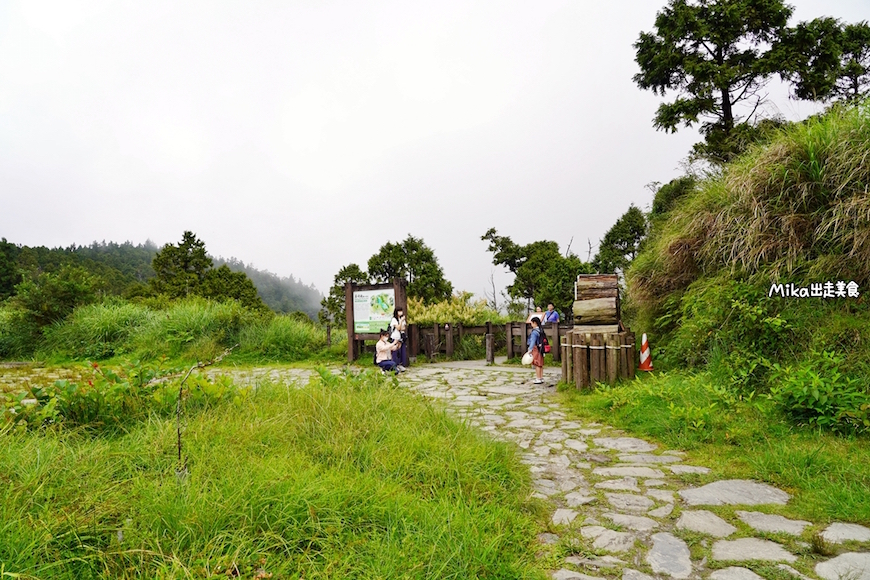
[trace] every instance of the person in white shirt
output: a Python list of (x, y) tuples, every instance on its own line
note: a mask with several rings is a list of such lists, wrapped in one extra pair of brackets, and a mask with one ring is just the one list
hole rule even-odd
[(389, 329), (390, 333), (390, 338), (393, 343), (398, 345), (397, 349), (393, 351), (392, 359), (399, 371), (402, 372), (407, 369), (402, 365), (405, 361), (407, 336), (407, 323), (403, 308), (396, 308), (393, 317), (391, 320)]

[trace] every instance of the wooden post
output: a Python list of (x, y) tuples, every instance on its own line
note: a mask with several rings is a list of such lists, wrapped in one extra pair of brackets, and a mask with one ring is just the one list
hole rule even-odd
[(567, 337), (562, 337), (558, 348), (561, 354), (561, 381), (567, 383), (568, 381), (568, 357), (565, 352), (567, 347)]
[(528, 339), (530, 332), (530, 323), (522, 323), (522, 343), (520, 352), (525, 353), (528, 349)]
[(494, 338), (494, 334), (490, 333), (485, 334), (486, 356), (486, 360), (487, 364), (494, 364), (494, 353), (495, 349)]
[(627, 337), (629, 341), (630, 347), (628, 350), (630, 361), (628, 368), (628, 376), (631, 380), (635, 378), (635, 371), (637, 362), (636, 343), (636, 336), (632, 331)]
[(586, 350), (583, 346), (583, 336), (578, 334), (574, 336), (571, 356), (573, 364), (574, 375), (573, 379), (573, 383), (576, 389), (583, 389), (583, 384), (584, 372), (586, 363), (585, 356)]
[(599, 356), (598, 356), (601, 349), (602, 348), (599, 334), (591, 334), (591, 339), (589, 343), (590, 354), (589, 357), (590, 361), (589, 366), (590, 383), (594, 384), (596, 382), (601, 380)]
[(509, 359), (513, 358), (514, 354), (513, 349), (513, 340), (512, 331), (513, 323), (509, 322), (505, 326), (506, 332), (506, 336), (507, 358)]
[(427, 336), (427, 353), (429, 361), (431, 362), (434, 360), (436, 352), (436, 345), (434, 336)]
[(491, 321), (487, 321), (486, 324), (486, 334), (493, 334), (492, 326), (492, 322)]
[(630, 364), (629, 347), (627, 332), (623, 332), (619, 334), (620, 339), (621, 369), (620, 378), (625, 379), (629, 379), (629, 366)]
[(456, 325), (458, 337), (458, 343), (461, 344), (464, 338), (464, 331), (463, 326), (461, 322), (460, 322), (456, 324)]
[(569, 333), (565, 335), (566, 343), (566, 347), (565, 352), (566, 354), (564, 363), (566, 367), (566, 376), (565, 381), (569, 383), (573, 382), (576, 369), (574, 366), (573, 343), (574, 344), (577, 336), (573, 333)]
[(408, 339), (408, 348), (407, 348), (409, 357), (416, 357), (419, 353), (419, 337), (416, 324), (409, 324), (407, 329)]
[(579, 373), (579, 379), (578, 384), (580, 388), (585, 389), (589, 388), (590, 384), (590, 355), (589, 342), (586, 338), (586, 336), (578, 335), (579, 341), (579, 348), (575, 349), (578, 351), (578, 367), (575, 371), (575, 373)]
[(451, 358), (454, 354), (454, 344), (453, 329), (450, 323), (446, 324), (444, 329), (445, 333), (446, 349), (446, 355)]
[(327, 347), (331, 347), (331, 324), (327, 321), (326, 328), (326, 345)]
[(348, 340), (348, 363), (352, 363), (357, 358), (359, 353), (358, 348), (358, 344), (354, 337), (353, 306), (353, 285), (349, 282), (345, 284), (345, 298), (346, 320)]
[(433, 337), (434, 351), (440, 352), (440, 327), (438, 323), (433, 323)]
[(612, 333), (607, 335), (606, 336), (606, 348), (605, 352), (606, 356), (607, 378), (607, 382), (611, 385), (615, 384), (618, 376), (619, 349), (617, 336)]
[(558, 323), (551, 323), (551, 336), (549, 340), (551, 347), (551, 351), (553, 358), (556, 362), (560, 361), (560, 350), (557, 346), (560, 344), (559, 335), (559, 328)]

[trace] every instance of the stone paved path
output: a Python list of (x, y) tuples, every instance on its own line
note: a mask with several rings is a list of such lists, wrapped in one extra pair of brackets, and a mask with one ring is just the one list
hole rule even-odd
[[(770, 486), (746, 480), (715, 481), (704, 485), (696, 484), (699, 475), (710, 472), (705, 466), (685, 464), (681, 451), (660, 449), (655, 444), (628, 436), (608, 426), (575, 420), (553, 395), (559, 369), (545, 369), (549, 385), (532, 385), (532, 371), (515, 367), (489, 367), (467, 362), (420, 365), (401, 375), (400, 382), (424, 396), (443, 401), (452, 411), (496, 437), (517, 444), (534, 478), (534, 496), (548, 503), (552, 513), (548, 530), (538, 536), (542, 557), (555, 559), (554, 579), (620, 578), (630, 580), (709, 578), (716, 580), (736, 580), (805, 578), (870, 580), (870, 528), (844, 522), (825, 527), (776, 515), (777, 507), (787, 503), (790, 495)], [(311, 371), (258, 369), (237, 374), (237, 378), (245, 382), (267, 377), (275, 380), (308, 378)], [(839, 555), (829, 558), (815, 554), (809, 540), (817, 532)]]

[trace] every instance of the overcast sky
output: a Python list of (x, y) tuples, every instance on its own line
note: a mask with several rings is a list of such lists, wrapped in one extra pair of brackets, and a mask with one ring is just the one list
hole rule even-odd
[[(480, 236), (491, 227), (521, 243), (550, 238), (586, 258), (587, 238), (595, 244), (632, 202), (646, 210), (653, 197), (644, 184), (680, 176), (679, 164), (699, 135), (688, 129), (672, 135), (654, 131), (650, 122), (661, 99), (636, 87), (633, 44), (641, 30), (650, 30), (664, 0), (492, 2), (336, 2), (316, 1), (246, 2), (0, 1), (0, 235), (17, 244), (59, 246), (97, 241), (178, 242), (184, 230), (193, 230), (214, 256), (234, 257), (283, 276), (292, 275), (325, 291), (342, 264), (362, 264), (384, 243), (418, 235), (433, 249), (454, 287), (482, 294), (492, 270), (501, 289), (511, 278), (493, 265)], [(870, 17), (866, 0), (799, 0), (795, 20), (830, 15), (852, 22)], [(815, 109), (787, 99), (782, 89), (772, 85), (769, 112), (800, 119)]]

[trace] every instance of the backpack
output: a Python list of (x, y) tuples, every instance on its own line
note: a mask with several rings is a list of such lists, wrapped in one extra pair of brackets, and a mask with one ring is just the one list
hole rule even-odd
[(543, 327), (539, 327), (538, 347), (542, 355), (551, 352), (551, 348), (544, 330)]

